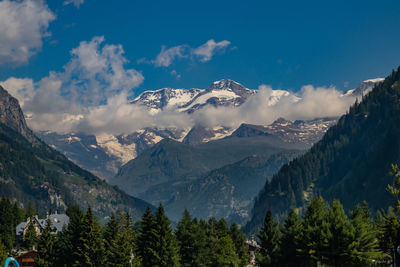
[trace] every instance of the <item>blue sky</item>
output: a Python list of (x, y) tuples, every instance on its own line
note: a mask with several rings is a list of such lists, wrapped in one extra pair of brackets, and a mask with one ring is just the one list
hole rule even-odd
[[(235, 1), (164, 1), (42, 0), (0, 0), (0, 84), (18, 99), (28, 119), (29, 126), (35, 130), (50, 130), (59, 132), (82, 131), (90, 133), (129, 133), (144, 127), (190, 127), (202, 120), (208, 124), (236, 126), (243, 122), (266, 125), (282, 116), (292, 120), (341, 116), (355, 100), (351, 97), (342, 97), (342, 91), (354, 88), (363, 80), (386, 76), (400, 64), (400, 1)], [(232, 79), (252, 89), (262, 88), (253, 100), (236, 111), (210, 108), (192, 116), (168, 111), (152, 114), (145, 107), (130, 104), (130, 100), (145, 90), (153, 90), (165, 87), (180, 88), (206, 88), (214, 81), (226, 78)], [(271, 108), (267, 100), (275, 93), (270, 90), (282, 89), (294, 93), (299, 101), (294, 105), (286, 96)]]
[[(104, 36), (106, 44), (121, 44), (125, 52), (124, 56), (129, 62), (124, 67), (134, 69), (142, 73), (144, 80), (136, 90), (136, 94), (145, 89), (155, 89), (163, 87), (176, 87), (185, 88), (194, 87), (205, 88), (214, 80), (229, 78), (240, 82), (250, 88), (256, 88), (261, 84), (268, 84), (275, 88), (297, 91), (305, 84), (320, 86), (336, 85), (340, 89), (353, 88), (363, 79), (385, 76), (400, 64), (399, 34), (400, 16), (400, 1), (316, 1), (121, 1), (84, 0), (79, 7), (59, 1), (48, 1), (47, 5), (56, 18), (50, 21), (47, 31), (52, 34), (43, 38), (43, 45), (40, 51), (31, 56), (27, 62), (17, 65), (8, 63), (0, 65), (0, 81), (12, 77), (29, 77), (36, 81), (48, 75), (49, 71), (60, 71), (70, 58), (70, 51), (78, 46), (81, 41), (89, 41), (95, 36)], [(193, 49), (202, 45), (211, 39), (220, 42), (225, 40), (231, 42), (228, 46), (216, 52), (209, 61), (204, 62), (187, 55), (182, 58), (176, 58), (171, 65), (158, 67), (151, 63), (160, 52), (163, 45), (167, 48), (184, 45)], [(146, 59), (147, 63), (137, 63), (141, 59)]]

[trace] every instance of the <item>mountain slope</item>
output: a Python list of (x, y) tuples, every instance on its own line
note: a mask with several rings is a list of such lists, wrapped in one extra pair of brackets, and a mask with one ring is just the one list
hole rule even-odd
[(147, 192), (151, 187), (161, 184), (167, 183), (182, 182), (195, 179), (209, 171), (235, 162), (252, 155), (263, 155), (268, 156), (289, 149), (303, 148), (297, 145), (287, 144), (274, 137), (256, 137), (252, 138), (232, 138), (213, 141), (196, 146), (192, 146), (168, 139), (163, 140), (123, 166), (114, 179), (110, 180), (110, 183), (117, 185), (131, 195), (137, 196), (153, 203), (157, 203), (162, 199), (158, 198), (150, 197)]
[(400, 67), (363, 98), (362, 102), (351, 107), (348, 113), (341, 118), (336, 125), (329, 129), (322, 139), (311, 148), (309, 152), (285, 165), (262, 190), (256, 200), (253, 210), (252, 220), (246, 225), (245, 230), (250, 232), (260, 225), (267, 210), (271, 210), (277, 217), (287, 213), (290, 207), (297, 207), (301, 210), (313, 194), (319, 194), (329, 200), (334, 198), (339, 199), (347, 210), (365, 199), (373, 209), (377, 209), (388, 206), (393, 201), (385, 189), (387, 185), (392, 183), (392, 179), (388, 174), (390, 164), (400, 161)]
[[(0, 103), (3, 108), (0, 115), (8, 125), (0, 122), (0, 195), (3, 194), (24, 204), (33, 203), (42, 214), (50, 210), (65, 210), (67, 203), (76, 203), (85, 209), (89, 204), (97, 216), (103, 218), (120, 209), (131, 212), (133, 218), (138, 219), (144, 211), (148, 204), (144, 201), (129, 196), (120, 190), (109, 185), (95, 176), (72, 163), (64, 156), (46, 145), (33, 135), (26, 124), (17, 100), (12, 98), (4, 89), (0, 87), (1, 94)], [(3, 110), (11, 111), (4, 114)], [(30, 140), (25, 138), (25, 134)]]
[(251, 156), (239, 161), (211, 171), (195, 180), (180, 184), (176, 186), (172, 195), (168, 193), (165, 185), (160, 185), (152, 189), (151, 193), (165, 198), (165, 208), (167, 213), (173, 218), (179, 219), (184, 208), (187, 208), (193, 216), (200, 218), (208, 218), (213, 217), (220, 218), (224, 218), (229, 222), (235, 221), (240, 224), (248, 220), (253, 202), (254, 198), (265, 183), (269, 179), (277, 172), (282, 165), (300, 153), (299, 151), (286, 151), (268, 156)]

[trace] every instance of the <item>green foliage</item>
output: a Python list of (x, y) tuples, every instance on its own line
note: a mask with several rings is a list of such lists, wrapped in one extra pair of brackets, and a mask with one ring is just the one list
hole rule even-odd
[(386, 184), (393, 184), (392, 179), (387, 172), (391, 162), (396, 162), (400, 157), (400, 95), (400, 68), (379, 84), (358, 103), (354, 104), (345, 115), (340, 118), (336, 125), (330, 128), (321, 140), (302, 156), (284, 165), (276, 175), (264, 187), (254, 203), (253, 217), (245, 229), (247, 233), (252, 231), (262, 224), (262, 217), (268, 209), (273, 211), (276, 217), (283, 218), (292, 206), (302, 210), (308, 205), (310, 194), (315, 193), (322, 196), (329, 201), (339, 199), (347, 211), (353, 208), (355, 203), (360, 203), (364, 200), (368, 201), (373, 211), (390, 206), (391, 201), (390, 195), (385, 193)]
[(81, 228), (81, 232), (79, 234), (79, 238), (76, 243), (73, 255), (76, 260), (71, 266), (79, 266), (83, 265), (90, 266), (103, 266), (104, 258), (104, 249), (102, 240), (101, 229), (96, 219), (93, 215), (90, 206), (83, 220)]
[(39, 238), (37, 249), (37, 255), (35, 259), (35, 266), (42, 267), (48, 267), (55, 266), (55, 250), (56, 237), (51, 233), (52, 231), (52, 224), (50, 219), (46, 219), (46, 225), (41, 234)]
[(158, 239), (156, 243), (157, 259), (156, 266), (164, 267), (175, 266), (179, 266), (179, 253), (178, 255), (179, 248), (178, 248), (175, 236), (172, 231), (169, 220), (166, 216), (163, 206), (160, 204), (156, 212), (155, 220), (156, 224), (156, 228)]
[(297, 266), (301, 266), (301, 260), (300, 255), (298, 250), (299, 250), (302, 239), (303, 230), (303, 226), (300, 219), (294, 210), (292, 209), (289, 213), (283, 225), (281, 242), (280, 253), (281, 254), (280, 263), (282, 266), (293, 267)]
[(238, 256), (235, 251), (236, 249), (234, 244), (230, 236), (226, 235), (218, 239), (217, 243), (216, 243), (214, 256), (212, 262), (213, 262), (211, 266), (216, 267), (224, 267), (229, 266), (234, 267), (239, 266), (240, 260)]
[(112, 266), (123, 267), (129, 265), (130, 258), (133, 251), (133, 246), (134, 238), (129, 215), (127, 214), (121, 214), (118, 219), (113, 213), (104, 230), (104, 235), (103, 233), (104, 240), (105, 256), (104, 267)]
[(231, 225), (230, 230), (230, 235), (235, 246), (235, 251), (240, 260), (240, 266), (245, 266), (249, 262), (249, 258), (248, 247), (245, 242), (246, 242), (246, 237), (242, 232), (239, 227), (234, 221)]
[(182, 219), (179, 222), (177, 226), (175, 234), (179, 245), (179, 249), (180, 259), (181, 266), (186, 267), (193, 266), (195, 259), (197, 253), (195, 245), (196, 241), (196, 230), (195, 232), (196, 225), (193, 221), (192, 217), (188, 210), (185, 208)]
[(378, 260), (382, 260), (385, 258), (385, 254), (384, 254), (379, 246), (378, 233), (379, 235), (378, 226), (374, 224), (370, 217), (370, 212), (365, 201), (362, 206), (357, 205), (351, 213), (351, 220), (354, 227), (354, 232), (353, 241), (350, 245), (351, 254), (350, 255), (355, 266), (365, 266), (372, 265)]
[(258, 235), (260, 242), (261, 247), (257, 255), (257, 260), (261, 267), (268, 266), (277, 266), (280, 252), (280, 245), (281, 233), (277, 223), (273, 219), (271, 211), (268, 211), (265, 216), (264, 223), (263, 227)]
[(0, 203), (0, 242), (1, 243), (5, 246), (6, 250), (9, 251), (13, 248), (15, 241), (15, 227), (15, 222), (13, 210), (10, 200), (3, 195), (1, 198)]
[[(43, 214), (50, 210), (58, 210), (56, 204), (51, 202), (49, 196), (48, 191), (54, 190), (62, 199), (66, 204), (75, 203), (88, 203), (96, 208), (96, 215), (100, 215), (104, 217), (119, 208), (129, 211), (138, 219), (144, 210), (147, 203), (141, 200), (129, 196), (120, 190), (109, 185), (92, 174), (82, 169), (70, 161), (64, 156), (40, 141), (32, 144), (20, 134), (0, 122), (0, 195), (5, 195), (11, 199), (16, 199), (26, 207), (28, 207), (26, 216), (29, 217), (38, 214)], [(88, 193), (89, 189), (94, 189), (105, 192), (103, 194), (93, 197)], [(70, 190), (71, 187), (77, 188), (77, 190)], [(7, 240), (6, 247), (9, 247)]]
[(0, 242), (0, 264), (1, 264), (5, 261), (8, 256), (8, 254), (6, 250), (6, 248), (3, 244), (3, 243)]
[(24, 235), (23, 236), (23, 247), (29, 250), (33, 249), (34, 247), (37, 248), (38, 237), (35, 226), (35, 217), (31, 217), (29, 221), (27, 229)]
[(159, 238), (157, 230), (157, 227), (154, 215), (149, 207), (147, 207), (145, 212), (142, 217), (140, 224), (139, 232), (137, 240), (136, 253), (138, 257), (140, 257), (142, 267), (147, 267), (156, 266), (158, 254), (157, 253), (157, 243)]

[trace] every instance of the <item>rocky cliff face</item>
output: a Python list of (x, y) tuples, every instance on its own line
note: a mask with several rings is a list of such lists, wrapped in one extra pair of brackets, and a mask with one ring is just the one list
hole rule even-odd
[(0, 86), (0, 122), (4, 124), (12, 129), (16, 131), (33, 143), (39, 143), (36, 137), (33, 133), (28, 127), (25, 120), (24, 115), (19, 105), (18, 100), (10, 95), (4, 88)]

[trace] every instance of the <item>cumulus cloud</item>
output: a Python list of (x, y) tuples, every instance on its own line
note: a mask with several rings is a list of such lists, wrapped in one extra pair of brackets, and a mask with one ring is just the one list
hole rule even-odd
[(243, 123), (247, 123), (261, 125), (268, 125), (278, 118), (281, 117), (291, 120), (306, 120), (318, 118), (333, 117), (338, 117), (345, 113), (349, 106), (355, 102), (355, 97), (350, 95), (344, 95), (334, 87), (314, 87), (310, 85), (305, 86), (296, 94), (279, 90), (281, 97), (277, 99), (277, 91), (273, 90), (270, 86), (263, 85), (258, 88), (258, 93), (250, 97), (244, 104), (237, 108), (225, 107), (216, 108), (211, 106), (194, 113), (192, 120), (195, 123), (210, 127), (221, 125), (232, 127), (236, 127)]
[(68, 1), (64, 1), (63, 4), (63, 5), (67, 5), (72, 4), (76, 7), (79, 8), (81, 4), (82, 5), (84, 2), (84, 0), (66, 0)]
[(107, 104), (112, 97), (120, 94), (127, 95), (132, 94), (131, 90), (141, 84), (145, 78), (141, 73), (133, 69), (127, 69), (123, 66), (127, 63), (122, 45), (104, 44), (104, 37), (94, 37), (90, 42), (81, 42), (78, 47), (71, 50), (71, 59), (63, 68), (62, 72), (50, 72), (48, 76), (35, 83), (30, 79), (23, 79), (11, 78), (1, 83), (12, 94), (17, 97), (22, 104), (24, 112), (31, 118), (28, 123), (35, 130), (51, 130), (60, 132), (74, 130), (83, 119), (96, 107)]
[[(334, 87), (314, 87), (310, 85), (304, 86), (296, 93), (280, 90), (274, 90), (269, 86), (263, 85), (258, 88), (257, 94), (250, 96), (246, 102), (238, 107), (219, 107), (207, 106), (190, 114), (180, 112), (176, 109), (171, 108), (158, 112), (151, 112), (145, 107), (138, 104), (131, 104), (129, 100), (132, 94), (132, 90), (141, 84), (145, 78), (140, 72), (125, 67), (127, 60), (124, 56), (123, 46), (105, 43), (104, 37), (100, 36), (88, 41), (83, 41), (70, 52), (71, 58), (63, 67), (62, 71), (49, 73), (49, 75), (36, 82), (28, 78), (10, 78), (0, 84), (12, 94), (18, 98), (25, 113), (29, 117), (28, 124), (35, 130), (50, 130), (58, 132), (83, 132), (95, 134), (107, 133), (112, 134), (132, 133), (133, 131), (147, 127), (170, 128), (187, 128), (197, 124), (210, 127), (221, 125), (231, 127), (237, 127), (243, 122), (262, 125), (267, 125), (280, 117), (292, 120), (303, 120), (326, 117), (337, 117), (343, 114), (355, 100), (355, 96), (345, 95)], [(171, 71), (172, 75), (179, 76), (177, 72)]]
[(167, 50), (165, 46), (162, 46), (161, 52), (157, 55), (156, 59), (151, 62), (157, 67), (166, 67), (170, 66), (175, 59), (180, 58), (188, 57), (186, 50), (187, 50), (188, 46), (186, 45), (178, 45), (180, 46), (175, 46), (168, 49)]
[(22, 64), (27, 62), (31, 56), (35, 54), (41, 50), (43, 42), (42, 39), (50, 34), (48, 30), (49, 23), (55, 19), (55, 16), (48, 7), (42, 0), (30, 0), (16, 1), (2, 0), (0, 4), (0, 64), (10, 63), (17, 64)]
[(212, 38), (205, 43), (199, 47), (193, 48), (186, 44), (176, 46), (169, 48), (162, 46), (161, 51), (154, 60), (149, 61), (144, 58), (137, 60), (137, 64), (144, 63), (148, 63), (153, 64), (157, 67), (169, 67), (175, 60), (185, 58), (196, 60), (198, 60), (201, 62), (206, 62), (211, 60), (213, 56), (217, 53), (223, 53), (226, 49), (232, 42), (225, 40), (219, 42), (215, 42)]
[(225, 51), (226, 47), (230, 45), (232, 43), (226, 40), (217, 43), (212, 39), (210, 39), (204, 44), (196, 48), (192, 51), (193, 54), (198, 57), (201, 62), (205, 62), (210, 61), (214, 54), (218, 52), (222, 52)]

